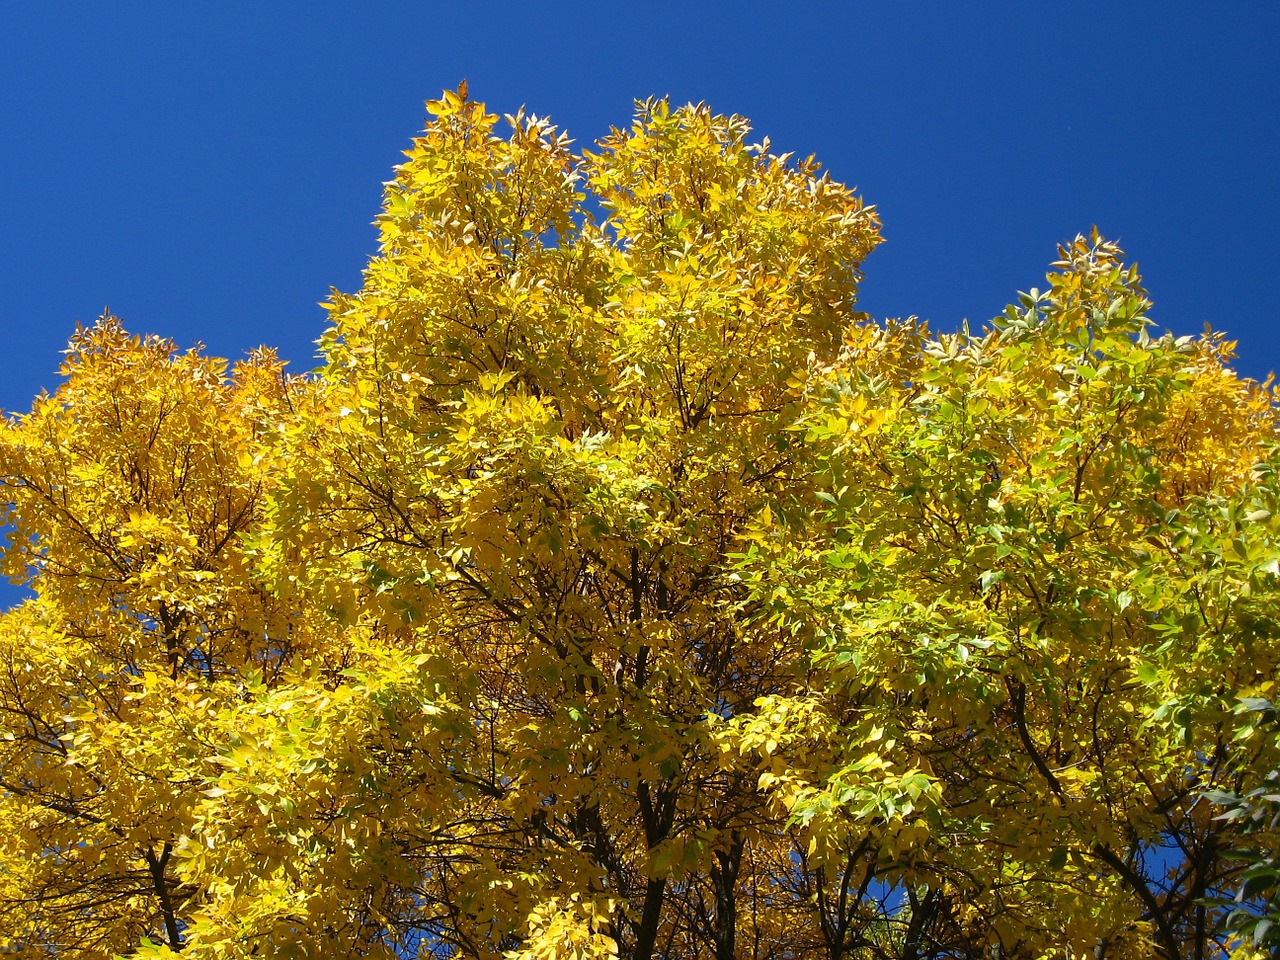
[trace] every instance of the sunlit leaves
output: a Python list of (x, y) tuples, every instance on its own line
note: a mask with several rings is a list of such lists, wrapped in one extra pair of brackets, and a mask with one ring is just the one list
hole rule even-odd
[[(1225, 885), (1236, 868), (1217, 853), (1228, 842), (1202, 809), (1197, 785), (1229, 782), (1231, 693), (1271, 683), (1275, 673), (1274, 406), (1268, 387), (1241, 380), (1223, 365), (1230, 350), (1216, 334), (1198, 341), (1150, 337), (1136, 272), (1120, 262), (1118, 248), (1094, 236), (1065, 246), (1047, 292), (1031, 291), (990, 329), (926, 339), (908, 326), (918, 353), (905, 367), (881, 338), (862, 334), (840, 359), (807, 380), (814, 405), (801, 423), (823, 473), (810, 516), (796, 515), (776, 537), (760, 529), (741, 571), (776, 621), (807, 642), (832, 702), (844, 704), (848, 749), (798, 801), (794, 772), (764, 778), (844, 850), (857, 833), (893, 823), (902, 793), (866, 793), (847, 774), (890, 762), (925, 771), (937, 796), (923, 825), (942, 844), (914, 857), (877, 838), (918, 882), (949, 885), (982, 908), (988, 927), (968, 934), (1032, 952), (1068, 942), (1081, 953), (1119, 942), (1142, 922), (1156, 954), (1173, 958), (1209, 928), (1191, 929), (1207, 891)], [(1061, 882), (1072, 886), (1075, 931), (1039, 925), (1061, 900)], [(810, 750), (832, 740), (829, 720), (811, 733)], [(893, 738), (862, 758), (870, 731)]]
[(1240, 724), (1236, 703), (1275, 696), (1280, 509), (1272, 390), (1234, 375), (1225, 339), (1153, 336), (1137, 271), (1098, 235), (1064, 244), (1045, 290), (1031, 289), (987, 328), (937, 335), (915, 319), (874, 322), (854, 309), (863, 258), (880, 242), (876, 213), (817, 167), (750, 142), (747, 121), (657, 99), (584, 151), (542, 117), (493, 115), (462, 88), (427, 104), (432, 118), (386, 186), (379, 247), (356, 293), (333, 292), (316, 374), (291, 380), (267, 351), (234, 366), (128, 333), (110, 316), (74, 336), (59, 390), (0, 427), (0, 474), (10, 538), (4, 566), (35, 598), (0, 617), (0, 947), (39, 956), (612, 958), (1195, 957), (1233, 944), (1210, 900), (1243, 870), (1230, 845), (1275, 846), (1272, 824), (1244, 833), (1236, 815), (1215, 819), (1202, 797), (1252, 789), (1277, 767), (1274, 740)]

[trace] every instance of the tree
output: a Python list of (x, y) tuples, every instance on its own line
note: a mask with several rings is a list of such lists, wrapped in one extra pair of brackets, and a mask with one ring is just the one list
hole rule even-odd
[(73, 338), (62, 388), (2, 428), (0, 464), (11, 528), (6, 570), (36, 596), (0, 617), (0, 945), (25, 956), (688, 958), (1204, 957), (1235, 944), (1214, 902), (1242, 873), (1232, 848), (1274, 845), (1274, 830), (1246, 831), (1200, 798), (1277, 765), (1273, 740), (1236, 737), (1236, 699), (1273, 694), (1277, 627), (1276, 419), (1269, 387), (1236, 378), (1224, 338), (1151, 337), (1137, 273), (1099, 236), (1066, 245), (1050, 279), (982, 332), (935, 336), (916, 320), (876, 322), (854, 310), (862, 261), (880, 240), (875, 212), (817, 168), (748, 143), (747, 122), (657, 100), (580, 156), (548, 121), (520, 113), (501, 122), (461, 90), (429, 105), (434, 117), (387, 188), (380, 247), (357, 294), (333, 293), (318, 373), (290, 379), (268, 352), (232, 368), (156, 339), (129, 338), (111, 316)]
[(32, 584), (38, 596), (0, 618), (0, 818), (4, 849), (0, 871), (0, 944), (33, 955), (109, 956), (135, 948), (144, 933), (180, 941), (195, 889), (181, 880), (174, 859), (210, 770), (215, 716), (237, 704), (235, 688), (248, 671), (276, 681), (308, 633), (305, 611), (289, 611), (263, 590), (241, 538), (262, 522), (268, 482), (261, 458), (263, 438), (274, 422), (282, 395), (279, 366), (270, 354), (258, 354), (226, 376), (225, 364), (191, 353), (176, 357), (172, 343), (128, 337), (113, 317), (73, 337), (58, 394), (39, 398), (28, 416), (4, 425), (0, 448), (10, 527), (6, 571), (16, 581)]
[[(1274, 410), (1266, 390), (1235, 378), (1224, 365), (1230, 347), (1215, 334), (1198, 341), (1148, 337), (1145, 297), (1114, 246), (1095, 237), (1065, 246), (1047, 292), (1033, 290), (984, 332), (927, 339), (914, 327), (871, 329), (826, 374), (804, 424), (827, 485), (809, 537), (797, 536), (796, 524), (760, 528), (750, 552), (753, 594), (773, 601), (772, 620), (806, 634), (823, 675), (823, 720), (841, 733), (828, 765), (801, 777), (784, 758), (780, 801), (841, 859), (866, 841), (868, 816), (883, 826), (875, 869), (930, 892), (910, 914), (935, 955), (976, 955), (997, 942), (1001, 955), (1040, 956), (1063, 946), (1076, 955), (1199, 957), (1218, 953), (1217, 921), (1207, 902), (1236, 872), (1225, 852), (1236, 842), (1200, 797), (1203, 788), (1232, 779), (1235, 695), (1274, 688), (1276, 585)], [(910, 789), (922, 771), (933, 792)]]

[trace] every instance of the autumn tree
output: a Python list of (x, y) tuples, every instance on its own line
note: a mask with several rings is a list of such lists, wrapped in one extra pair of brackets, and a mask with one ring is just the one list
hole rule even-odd
[(235, 711), (244, 675), (278, 681), (298, 649), (308, 646), (308, 615), (287, 609), (261, 586), (243, 538), (263, 522), (267, 494), (264, 443), (279, 417), (282, 389), (279, 365), (269, 353), (258, 354), (228, 373), (225, 364), (194, 352), (178, 355), (170, 342), (128, 336), (112, 316), (73, 337), (63, 370), (67, 382), (53, 395), (39, 398), (30, 414), (0, 426), (0, 464), (10, 531), (4, 566), (12, 580), (33, 586), (37, 596), (0, 617), (0, 940), (28, 956), (105, 956), (132, 951), (147, 933), (176, 944), (188, 920), (194, 888), (181, 879), (174, 856), (186, 837), (221, 734), (214, 723), (220, 709)]
[(1097, 235), (1065, 244), (1048, 280), (981, 331), (936, 335), (916, 320), (876, 322), (854, 310), (863, 259), (880, 240), (875, 212), (817, 168), (750, 142), (746, 121), (657, 100), (581, 154), (548, 121), (521, 113), (502, 120), (459, 91), (430, 104), (432, 119), (387, 187), (380, 246), (357, 293), (333, 293), (318, 372), (290, 379), (267, 352), (233, 368), (160, 340), (131, 338), (109, 316), (73, 339), (61, 387), (0, 433), (11, 576), (35, 593), (0, 619), (0, 945), (25, 956), (648, 958), (1199, 958), (1252, 947), (1223, 924), (1246, 867), (1234, 850), (1273, 850), (1274, 827), (1227, 816), (1204, 797), (1240, 796), (1277, 765), (1275, 739), (1240, 721), (1238, 705), (1274, 696), (1280, 556), (1275, 408), (1269, 388), (1235, 376), (1226, 340), (1153, 335), (1136, 271)]

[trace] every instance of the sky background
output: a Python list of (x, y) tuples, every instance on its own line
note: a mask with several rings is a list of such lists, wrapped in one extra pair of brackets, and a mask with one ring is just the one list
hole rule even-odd
[(61, 2), (3, 3), (0, 22), (0, 409), (24, 412), (39, 389), (56, 387), (59, 355), (77, 321), (89, 323), (108, 305), (133, 332), (161, 334), (234, 360), (261, 342), (278, 347), (296, 372), (311, 369), (328, 289), (354, 290), (374, 245), (381, 186), (424, 121), (423, 101), (467, 78), (472, 96), (500, 113), (526, 106), (553, 119), (583, 146), (631, 119), (633, 99), (663, 94), (749, 117), (778, 151), (811, 154), (880, 209), (887, 242), (868, 258), (861, 307), (878, 316), (921, 315), (943, 330), (993, 317), (1021, 290), (1040, 284), (1058, 243), (1095, 224), (1139, 262), (1155, 304), (1153, 320), (1180, 333), (1198, 333), (1207, 322), (1239, 339), (1241, 372), (1261, 379), (1275, 366), (1280, 343), (1273, 296), (1280, 218), (1280, 2), (876, 2), (540, 3)]

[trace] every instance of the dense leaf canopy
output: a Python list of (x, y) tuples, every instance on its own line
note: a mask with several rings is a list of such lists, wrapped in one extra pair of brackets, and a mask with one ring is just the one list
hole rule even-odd
[(875, 212), (816, 166), (750, 143), (746, 121), (654, 100), (639, 105), (635, 122), (580, 153), (543, 118), (493, 116), (463, 91), (445, 93), (385, 193), (380, 246), (357, 293), (333, 293), (318, 372), (291, 378), (268, 350), (234, 366), (127, 332), (109, 315), (73, 337), (58, 390), (0, 426), (6, 573), (34, 595), (0, 617), (0, 950), (24, 957), (345, 957), (911, 960), (1250, 956), (1268, 925), (1250, 922), (1274, 894), (1276, 825), (1252, 811), (1275, 801), (1276, 729), (1255, 714), (1274, 695), (1280, 628), (1280, 458), (1273, 392), (1232, 372), (1227, 340), (1153, 335), (1137, 271), (1098, 235), (1064, 244), (1047, 280), (980, 331), (936, 335), (916, 319), (876, 321), (854, 310), (862, 262), (880, 240)]

